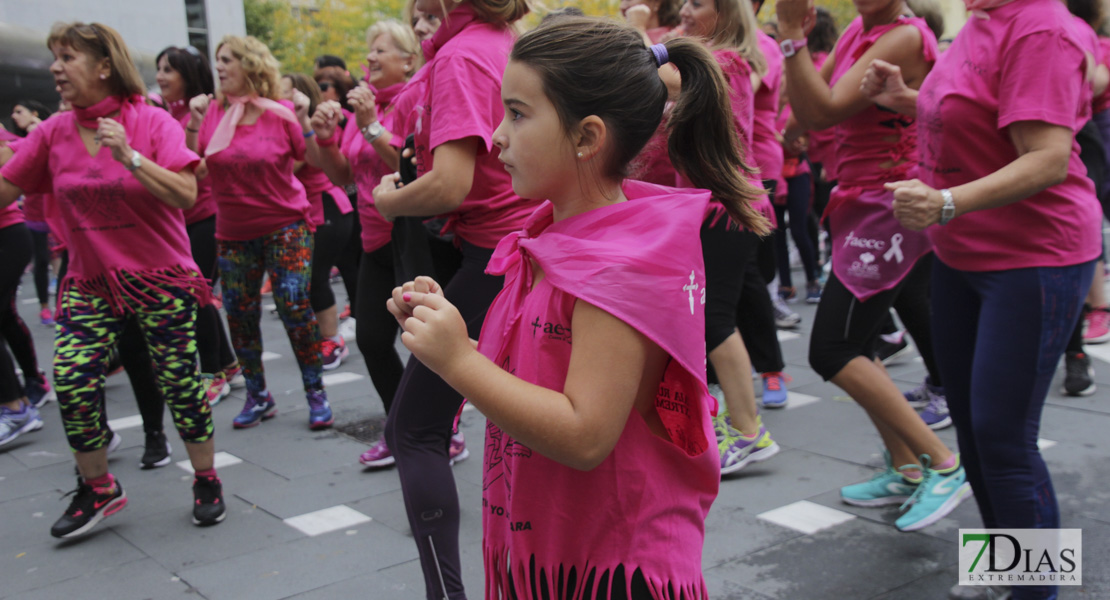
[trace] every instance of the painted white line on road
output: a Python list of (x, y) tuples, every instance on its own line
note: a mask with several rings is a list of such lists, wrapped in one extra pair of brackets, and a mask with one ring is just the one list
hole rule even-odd
[(311, 537), (334, 531), (348, 528), (372, 521), (370, 517), (344, 505), (340, 505), (285, 519), (284, 523)]
[(807, 501), (800, 501), (759, 514), (758, 518), (807, 534), (812, 534), (854, 519), (855, 515)]
[(789, 341), (800, 338), (802, 336), (798, 333), (789, 331), (777, 330), (777, 337), (780, 342), (784, 342)]
[(1040, 438), (1037, 443), (1039, 450), (1046, 450), (1053, 447), (1059, 443), (1056, 441)]
[(363, 375), (356, 373), (343, 372), (339, 373), (333, 373), (324, 375), (322, 379), (324, 384), (325, 388), (357, 381), (364, 379)]
[[(242, 463), (242, 459), (226, 452), (217, 452), (214, 456), (214, 468), (218, 469)], [(184, 460), (176, 463), (179, 468), (189, 473), (193, 473), (194, 470), (189, 460)]]
[(264, 351), (261, 356), (262, 361), (267, 362), (265, 361), (270, 361), (280, 359), (283, 355), (274, 352)]
[(116, 419), (110, 419), (108, 422), (109, 430), (116, 431), (138, 427), (142, 425), (142, 419), (141, 415), (131, 415), (133, 416), (123, 417)]
[(788, 391), (788, 401), (785, 409), (790, 410), (813, 404), (821, 400), (820, 397)]
[(1099, 359), (1104, 362), (1110, 363), (1110, 344), (1104, 344), (1096, 345), (1088, 344), (1084, 346), (1084, 351), (1089, 355)]

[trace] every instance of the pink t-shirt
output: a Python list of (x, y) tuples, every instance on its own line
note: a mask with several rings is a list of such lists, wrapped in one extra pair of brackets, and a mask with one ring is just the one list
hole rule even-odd
[[(197, 200), (193, 207), (184, 211), (186, 224), (190, 225), (206, 219), (216, 214), (216, 207), (213, 199), (211, 177), (197, 178)], [(186, 106), (183, 112), (180, 103), (175, 103), (171, 108), (171, 113), (180, 123), (183, 128), (187, 128), (191, 116)]]
[[(1018, 159), (1007, 126), (1019, 121), (1037, 121), (1078, 130), (1076, 115), (1082, 103), (1085, 64), (1084, 45), (1070, 30), (1071, 13), (1057, 0), (1018, 0), (988, 11), (989, 19), (971, 18), (925, 80), (918, 95), (918, 121), (920, 125), (920, 179), (936, 189), (951, 188), (987, 176)], [(951, 267), (967, 271), (987, 271), (1044, 266), (1075, 265), (1100, 255), (1102, 214), (1091, 182), (1079, 157), (1079, 146), (1074, 143), (1065, 181), (1031, 197), (1001, 207), (964, 214), (946, 225), (926, 229), (940, 259)]]
[(19, 223), (23, 223), (25, 219), (23, 211), (14, 202), (6, 207), (0, 210), (0, 229), (2, 229)]
[(310, 222), (313, 226), (319, 226), (325, 222), (323, 202), (323, 194), (327, 193), (331, 195), (336, 204), (340, 214), (349, 214), (353, 209), (351, 203), (343, 189), (331, 182), (326, 173), (321, 169), (306, 163), (294, 173), (304, 187), (311, 205)]
[(757, 30), (759, 47), (766, 60), (768, 69), (754, 98), (753, 146), (755, 162), (761, 172), (761, 178), (765, 180), (773, 180), (777, 182), (777, 194), (785, 195), (785, 183), (782, 178), (783, 148), (777, 136), (776, 123), (779, 107), (779, 100), (783, 79), (783, 64), (784, 58), (777, 42), (762, 31)]
[[(913, 118), (873, 104), (835, 127), (836, 151), (836, 177), (842, 186), (874, 186), (885, 182), (903, 179), (917, 160), (917, 131)], [(834, 86), (876, 41), (888, 32), (898, 27), (911, 26), (920, 32), (925, 60), (931, 64), (937, 59), (938, 51), (935, 37), (923, 19), (900, 16), (894, 23), (876, 26), (865, 32), (860, 16), (851, 22), (838, 41), (833, 55), (835, 64), (829, 86)], [(880, 168), (880, 163), (896, 163), (892, 168)]]
[[(390, 242), (392, 226), (374, 207), (373, 190), (379, 184), (383, 176), (393, 172), (374, 149), (365, 139), (354, 121), (349, 121), (347, 127), (342, 131), (341, 152), (347, 157), (358, 191), (359, 215), (361, 227), (361, 239), (363, 251), (368, 253), (380, 249)], [(379, 115), (379, 121), (387, 130), (394, 132), (394, 112), (388, 110)], [(395, 132), (391, 141), (404, 138)]]
[[(1104, 66), (1110, 67), (1110, 38), (1100, 37), (1098, 39), (1099, 46), (1098, 63)], [(1110, 85), (1101, 95), (1097, 96), (1094, 101), (1093, 112), (1096, 114), (1104, 111), (1110, 108)]]
[[(102, 147), (91, 157), (79, 135), (74, 112), (64, 112), (42, 122), (22, 144), (0, 174), (28, 193), (53, 193), (51, 202), (45, 209), (53, 231), (68, 248), (70, 261), (64, 286), (76, 285), (84, 292), (98, 295), (108, 300), (116, 311), (125, 311), (129, 299), (142, 294), (120, 275), (138, 278), (154, 289), (164, 283), (187, 288), (203, 302), (210, 292), (192, 258), (182, 210), (171, 207), (155, 197), (123, 165), (113, 159), (109, 148)], [(132, 148), (152, 162), (174, 172), (193, 168), (200, 159), (186, 148), (183, 129), (164, 109), (125, 102), (120, 117)]]
[[(305, 160), (305, 143), (300, 127), (265, 110), (254, 124), (238, 126), (229, 147), (206, 158), (217, 210), (216, 238), (225, 240), (244, 241), (260, 238), (302, 220), (312, 228), (311, 209), (304, 187), (294, 175), (294, 162)], [(210, 105), (199, 131), (199, 150), (202, 156), (225, 111), (221, 102), (214, 101)], [(286, 107), (293, 111), (291, 102), (280, 100)]]
[(433, 169), (433, 150), (444, 143), (473, 137), (479, 139), (472, 188), (460, 207), (449, 215), (445, 231), (454, 231), (458, 237), (479, 247), (493, 248), (503, 236), (518, 230), (540, 201), (519, 198), (513, 191), (509, 174), (497, 158), (498, 152), (492, 143), (492, 134), (504, 116), (500, 95), (501, 80), (514, 39), (512, 31), (506, 27), (498, 27), (481, 21), (468, 3), (460, 5), (451, 12), (434, 36), (423, 45), (428, 62), (413, 78), (426, 92), (415, 107), (419, 115), (414, 127), (417, 171), (420, 176)]
[[(1100, 54), (1099, 39), (1096, 32), (1082, 19), (1073, 15), (1071, 22), (1074, 34), (1081, 41), (1084, 50), (1097, 64)], [(1081, 99), (1081, 105), (1077, 119), (1080, 124), (1084, 124), (1092, 118), (1093, 114), (1094, 94), (1093, 81), (1084, 81)]]
[[(653, 435), (638, 410), (631, 409), (615, 448), (596, 468), (584, 472), (558, 463), (521, 444), (491, 421), (487, 424), (483, 490), (483, 547), (487, 600), (514, 597), (531, 598), (533, 586), (569, 590), (568, 597), (601, 597), (586, 586), (586, 574), (595, 568), (598, 581), (622, 564), (629, 577), (639, 569), (657, 598), (706, 598), (701, 562), (705, 518), (719, 488), (719, 458), (710, 418), (715, 403), (705, 390), (704, 273), (699, 233), (709, 196), (704, 190), (676, 190), (628, 180), (623, 187), (628, 200), (553, 223), (551, 204), (543, 204), (520, 231), (505, 238), (494, 253), (487, 272), (506, 275), (504, 288), (492, 304), (482, 329), (478, 351), (521, 379), (558, 392), (564, 391), (573, 344), (572, 317), (578, 299), (593, 304), (644, 334), (672, 357), (660, 384), (655, 408), (672, 442)], [(543, 277), (534, 287), (531, 259), (543, 270)], [(573, 587), (567, 581), (571, 568), (579, 574)]]

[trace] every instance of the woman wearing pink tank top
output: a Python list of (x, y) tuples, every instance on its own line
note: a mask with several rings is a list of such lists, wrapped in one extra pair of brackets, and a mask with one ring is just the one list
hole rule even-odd
[(879, 58), (899, 65), (912, 85), (919, 86), (937, 57), (936, 40), (922, 18), (914, 17), (903, 0), (854, 1), (860, 15), (846, 29), (819, 73), (806, 49), (805, 28), (815, 17), (813, 5), (806, 0), (777, 0), (785, 68), (794, 118), (785, 135), (788, 140), (807, 130), (835, 127), (839, 184), (825, 212), (833, 238), (833, 269), (820, 301), (810, 341), (809, 360), (815, 371), (849, 393), (866, 411), (876, 425), (885, 447), (886, 470), (867, 482), (841, 488), (842, 501), (859, 506), (902, 505), (904, 512), (895, 525), (906, 532), (929, 526), (953, 510), (970, 492), (959, 460), (917, 414), (880, 364), (874, 360), (874, 347), (884, 319), (918, 259), (930, 252), (929, 242), (923, 235), (900, 226), (890, 213), (891, 194), (881, 184), (902, 178), (916, 163), (916, 130), (914, 120), (877, 106), (860, 92), (860, 84), (871, 59)]
[[(704, 304), (705, 279), (698, 235), (709, 201), (719, 201), (737, 223), (763, 232), (767, 221), (750, 204), (760, 191), (746, 180), (724, 81), (711, 54), (698, 42), (681, 37), (646, 49), (636, 29), (598, 19), (563, 17), (523, 36), (515, 45), (502, 84), (505, 117), (493, 136), (517, 194), (550, 198), (527, 221), (523, 230), (502, 239), (488, 269), (506, 276), (505, 286), (491, 307), (476, 349), (462, 319), (431, 278), (422, 278), (395, 289), (389, 307), (405, 329), (401, 340), (419, 357), (488, 416), (483, 493), (484, 553), (487, 599), (704, 599), (708, 595), (701, 571), (704, 519), (718, 488), (719, 468), (710, 419), (714, 404), (705, 387)], [(702, 189), (679, 190), (624, 179), (624, 170), (655, 132), (669, 94), (657, 70), (669, 60), (677, 66), (685, 85), (670, 118), (672, 160), (681, 173)], [(590, 60), (597, 55), (624, 58), (610, 61)]]

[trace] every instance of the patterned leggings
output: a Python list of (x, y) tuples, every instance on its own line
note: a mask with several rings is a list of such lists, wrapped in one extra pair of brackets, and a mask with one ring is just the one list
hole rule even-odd
[[(115, 346), (128, 319), (127, 315), (114, 314), (109, 302), (98, 296), (82, 293), (76, 285), (69, 287), (60, 300), (57, 318), (54, 367), (54, 380), (68, 442), (75, 452), (90, 452), (107, 447), (111, 437), (104, 409), (104, 386), (111, 348)], [(144, 290), (149, 298), (130, 305), (138, 321), (156, 365), (155, 377), (181, 438), (186, 442), (199, 443), (213, 438), (213, 423), (197, 366), (195, 335), (196, 299), (186, 290), (165, 285), (155, 290), (135, 278), (128, 278), (130, 283)]]
[(323, 391), (320, 332), (310, 302), (311, 261), (313, 250), (313, 236), (304, 222), (300, 221), (261, 238), (247, 241), (219, 240), (219, 266), (223, 288), (223, 298), (233, 347), (243, 369), (248, 391), (255, 396), (267, 389), (261, 356), (263, 350), (260, 326), (261, 310), (261, 287), (264, 271), (269, 273), (277, 310), (284, 324), (300, 370), (305, 392)]

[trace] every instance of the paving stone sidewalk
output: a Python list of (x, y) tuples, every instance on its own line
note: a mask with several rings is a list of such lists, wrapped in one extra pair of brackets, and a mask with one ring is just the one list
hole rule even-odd
[[(148, 472), (138, 469), (144, 437), (130, 385), (123, 374), (108, 379), (108, 415), (125, 442), (111, 457), (111, 469), (125, 487), (130, 503), (83, 539), (59, 542), (48, 535), (49, 527), (69, 503), (62, 495), (75, 487), (72, 461), (55, 403), (43, 407), (44, 428), (0, 449), (0, 598), (16, 600), (47, 599), (382, 599), (419, 600), (425, 597), (423, 580), (405, 515), (396, 471), (366, 471), (356, 461), (366, 445), (335, 431), (311, 432), (297, 366), (280, 322), (266, 310), (263, 319), (268, 383), (277, 400), (281, 415), (251, 430), (234, 431), (230, 423), (245, 399), (241, 389), (214, 409), (220, 465), (230, 515), (222, 525), (201, 529), (191, 525), (191, 477), (182, 442), (172, 435), (175, 464)], [(791, 395), (790, 407), (763, 416), (782, 453), (723, 482), (709, 518), (703, 564), (712, 599), (727, 600), (942, 600), (957, 578), (957, 529), (981, 526), (971, 501), (934, 526), (918, 533), (900, 533), (893, 525), (898, 508), (867, 509), (840, 503), (838, 487), (868, 478), (879, 464), (879, 438), (860, 407), (808, 369), (806, 351), (814, 307), (796, 303), (803, 320), (797, 331), (781, 333)], [(1083, 529), (1084, 587), (1063, 589), (1061, 599), (1110, 598), (1110, 435), (1110, 347), (1092, 347), (1099, 391), (1088, 398), (1063, 398), (1055, 382), (1045, 411), (1041, 444), (1059, 495), (1064, 526)], [(480, 506), (483, 416), (468, 410), (461, 419), (472, 457), (454, 467), (462, 508), (461, 547), (465, 581), (471, 599), (482, 595)], [(382, 417), (382, 408), (352, 337), (350, 359), (326, 376), (327, 390), (339, 424)], [(40, 362), (50, 365), (52, 330), (40, 325), (29, 274), (16, 304), (36, 339)], [(913, 357), (889, 370), (904, 390), (919, 384), (925, 375), (922, 363)], [(954, 432), (940, 431), (941, 438), (955, 448)]]

